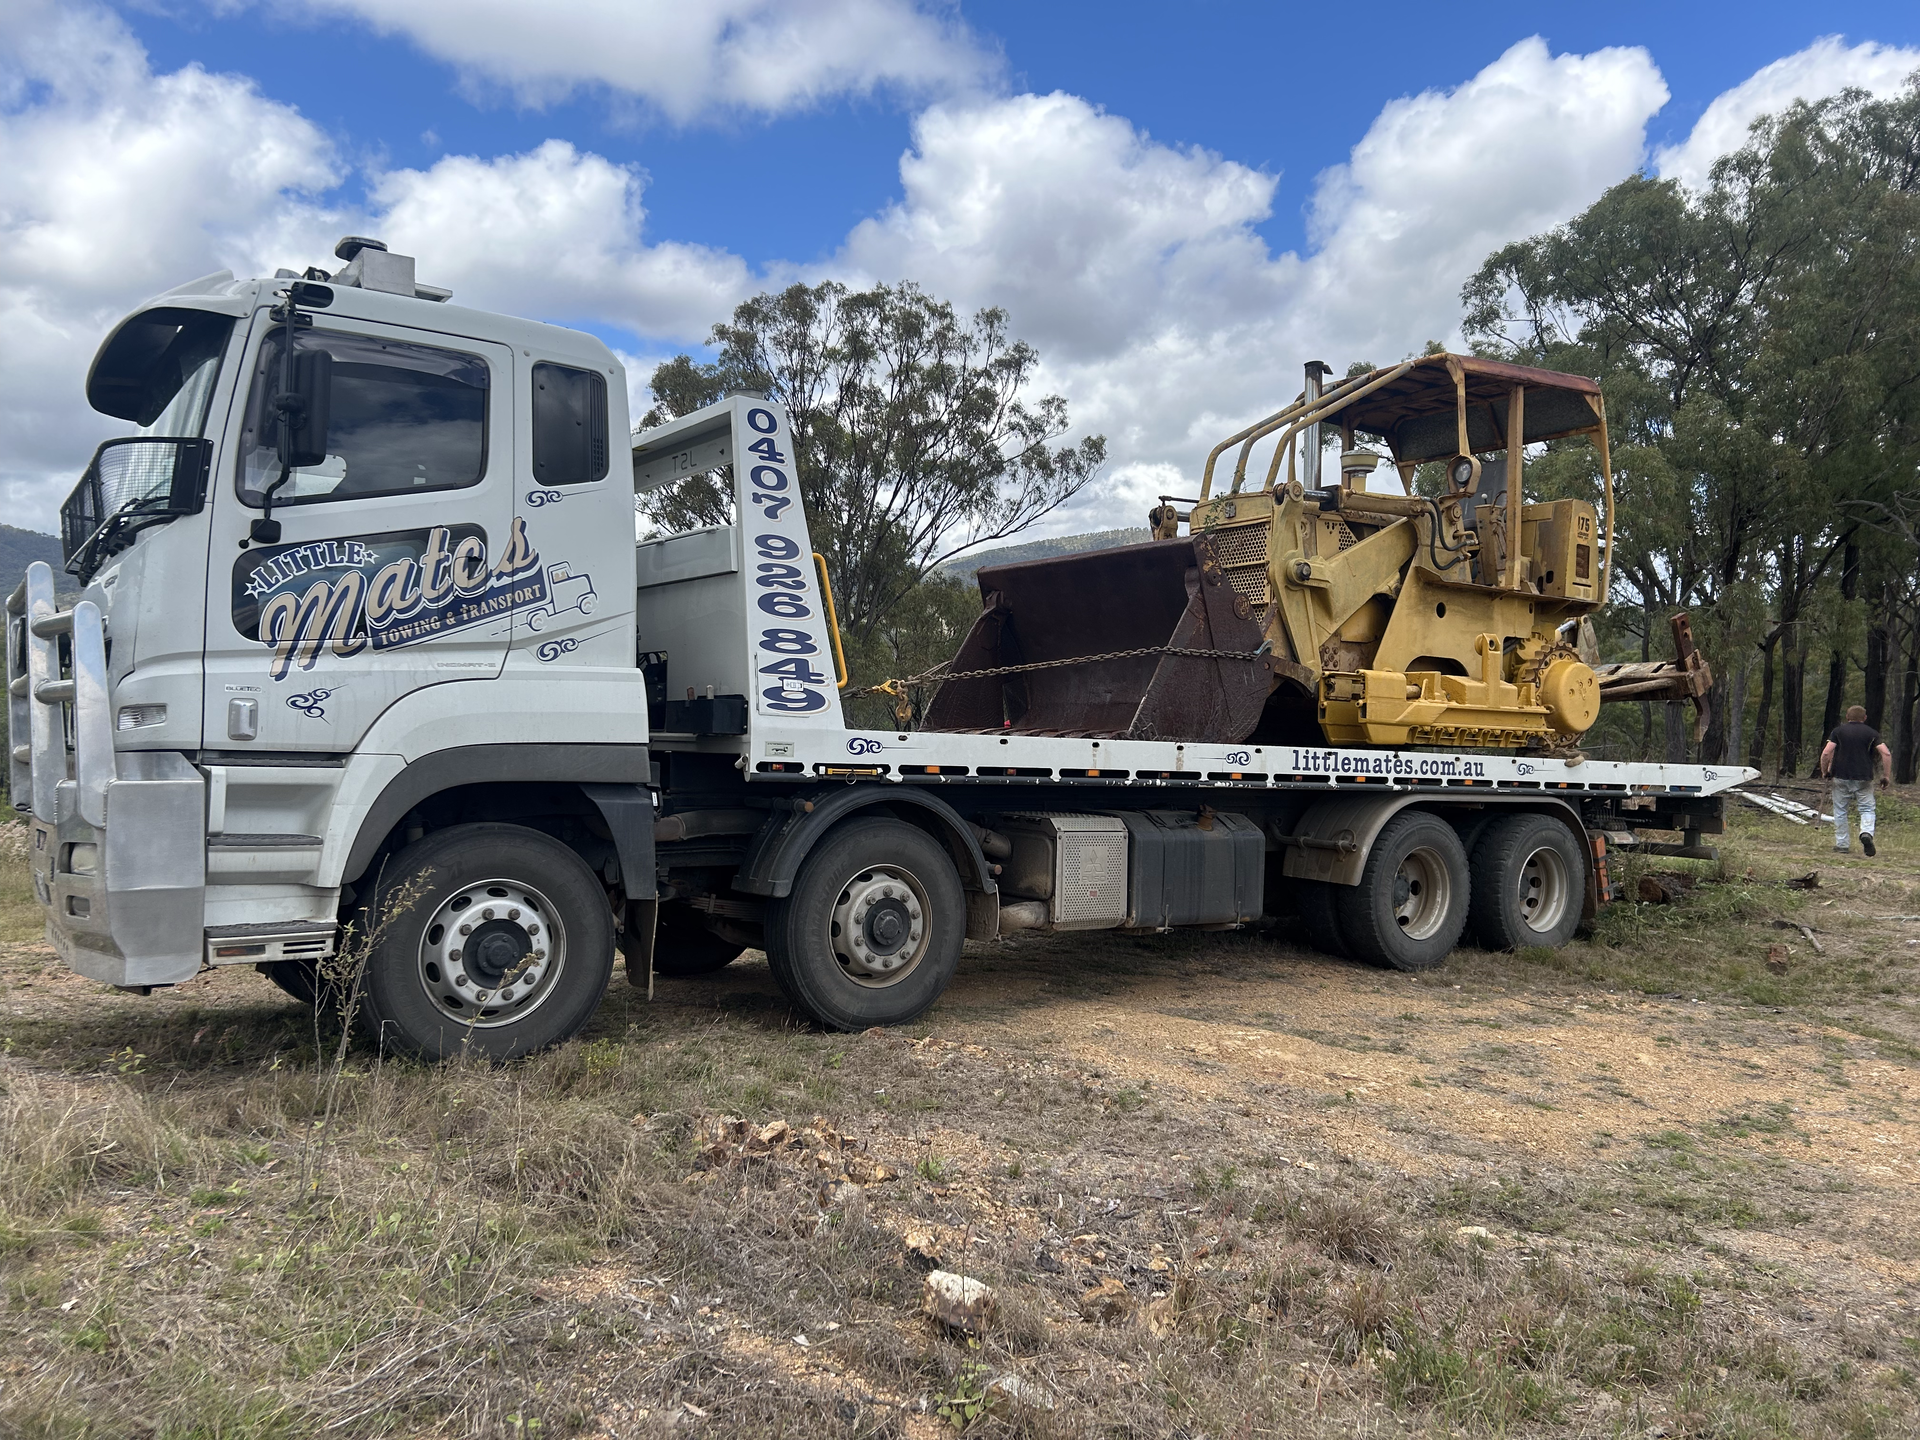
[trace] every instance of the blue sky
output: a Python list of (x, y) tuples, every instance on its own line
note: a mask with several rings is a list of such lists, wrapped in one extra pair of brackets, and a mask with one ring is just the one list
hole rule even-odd
[[(1164, 144), (1199, 145), (1284, 177), (1272, 217), (1255, 228), (1277, 251), (1304, 246), (1307, 186), (1322, 169), (1341, 162), (1386, 99), (1465, 79), (1525, 36), (1540, 33), (1555, 51), (1585, 52), (1616, 45), (1648, 48), (1673, 94), (1647, 132), (1655, 145), (1683, 138), (1711, 100), (1766, 65), (1827, 35), (1920, 46), (1920, 4), (1656, 4), (1544, 7), (1408, 4), (1351, 7), (1194, 1), (1185, 5), (987, 0), (959, 7), (970, 28), (1003, 54), (1011, 89), (1072, 92), (1126, 118)], [(598, 90), (545, 106), (523, 105), (497, 87), (464, 85), (458, 71), (401, 36), (379, 34), (368, 26), (257, 6), (223, 14), (181, 3), (121, 10), (160, 70), (192, 63), (251, 76), (266, 94), (296, 106), (350, 149), (397, 166), (425, 166), (447, 153), (492, 154), (529, 148), (554, 135), (650, 172), (647, 202), (652, 223), (673, 238), (727, 247), (754, 264), (825, 259), (857, 221), (899, 198), (898, 158), (908, 143), (912, 106), (887, 96), (838, 101), (798, 114), (676, 125)], [(765, 200), (750, 220), (727, 204), (746, 169)], [(1357, 39), (1353, 17), (1370, 16)]]
[(99, 335), (142, 296), (222, 265), (245, 274), (320, 261), (341, 232), (376, 233), (419, 255), (421, 275), (473, 303), (588, 326), (628, 356), (636, 382), (751, 293), (798, 278), (914, 279), (963, 305), (1005, 305), (1082, 427), (1106, 432), (1114, 459), (1105, 482), (1059, 529), (1129, 522), (1221, 433), (1296, 385), (1301, 360), (1387, 359), (1456, 334), (1459, 286), (1491, 248), (1566, 219), (1637, 167), (1697, 184), (1755, 114), (1853, 82), (1886, 92), (1920, 64), (1920, 7), (1909, 5), (1282, 6), (1195, 0), (1185, 5), (834, 0), (574, 0), (563, 8), (489, 0), (15, 0), (0, 9), (0, 449), (8, 519), (42, 527), (107, 425), (79, 403), (79, 384)]

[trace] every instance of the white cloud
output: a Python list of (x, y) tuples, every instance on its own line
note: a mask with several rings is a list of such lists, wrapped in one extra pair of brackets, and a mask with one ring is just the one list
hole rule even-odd
[(914, 278), (937, 295), (1009, 307), (1022, 332), (1062, 357), (1098, 357), (1177, 316), (1188, 328), (1209, 326), (1278, 299), (1265, 244), (1251, 229), (1268, 214), (1278, 179), (1197, 148), (1181, 150), (1155, 143), (1125, 120), (1072, 95), (1057, 93), (930, 109), (915, 120), (912, 149), (900, 161), (903, 201), (852, 231), (841, 259), (855, 274)]
[(243, 275), (271, 274), (277, 265), (327, 264), (334, 239), (347, 232), (374, 234), (419, 257), (423, 280), (451, 286), (465, 302), (516, 313), (614, 324), (657, 337), (695, 341), (755, 285), (739, 258), (696, 245), (643, 243), (642, 175), (554, 140), (522, 156), (444, 158), (428, 170), (394, 170), (369, 177), (370, 210), (352, 210), (328, 199), (347, 174), (328, 137), (296, 110), (263, 98), (250, 80), (191, 67), (156, 75), (138, 43), (110, 11), (42, 2), (0, 11), (0, 326), (0, 485), (6, 522), (46, 530), (95, 442), (125, 428), (88, 409), (81, 389), (91, 356), (111, 324), (142, 299), (198, 275), (227, 267)]
[(1005, 304), (1014, 330), (1043, 350), (1047, 383), (1072, 398), (1076, 424), (1107, 433), (1117, 466), (1104, 493), (1058, 518), (1056, 529), (1139, 522), (1153, 495), (1193, 487), (1210, 444), (1296, 393), (1304, 361), (1390, 360), (1419, 349), (1426, 339), (1457, 336), (1460, 286), (1493, 248), (1567, 219), (1642, 160), (1647, 122), (1669, 92), (1645, 50), (1553, 56), (1539, 38), (1520, 42), (1461, 86), (1389, 102), (1344, 164), (1320, 177), (1313, 194), (1311, 255), (1272, 254), (1254, 228), (1268, 213), (1279, 180), (1205, 151), (1164, 146), (1078, 97), (1060, 94), (935, 107), (920, 117), (901, 167), (903, 201), (853, 231), (839, 261), (851, 275), (916, 279), (960, 304)]
[(1659, 149), (1654, 162), (1659, 173), (1697, 189), (1706, 186), (1713, 161), (1745, 144), (1752, 121), (1764, 115), (1777, 113), (1796, 100), (1816, 101), (1856, 87), (1882, 97), (1897, 92), (1920, 65), (1920, 49), (1894, 47), (1868, 42), (1848, 48), (1840, 36), (1827, 36), (1799, 52), (1769, 64), (1737, 86), (1716, 97), (1705, 110), (1684, 143)]
[[(1105, 486), (1051, 528), (1091, 528), (1137, 522), (1153, 495), (1191, 492), (1208, 446), (1296, 391), (1305, 359), (1390, 361), (1434, 338), (1457, 340), (1459, 287), (1494, 247), (1565, 220), (1645, 159), (1645, 126), (1668, 98), (1660, 73), (1641, 49), (1556, 56), (1534, 38), (1516, 45), (1462, 85), (1389, 102), (1346, 159), (1311, 187), (1310, 253), (1273, 253), (1257, 231), (1281, 192), (1281, 178), (1203, 149), (1169, 146), (1075, 95), (945, 98), (917, 117), (897, 204), (855, 227), (827, 270), (851, 280), (911, 278), (966, 307), (997, 303), (1044, 356), (1043, 384), (1070, 397), (1077, 427), (1106, 432), (1115, 464)], [(740, 299), (799, 270), (757, 273), (731, 252), (647, 237), (643, 173), (555, 139), (517, 156), (448, 156), (429, 168), (369, 173), (365, 208), (336, 199), (347, 172), (326, 133), (243, 78), (190, 67), (158, 75), (124, 25), (104, 8), (31, 0), (0, 9), (0, 397), (0, 492), (9, 522), (45, 528), (94, 441), (115, 427), (86, 408), (79, 388), (93, 349), (113, 319), (150, 293), (225, 265), (247, 275), (327, 260), (335, 236), (370, 233), (419, 258), (423, 278), (480, 307), (631, 329), (642, 355), (697, 340)], [(721, 90), (746, 107), (772, 111), (822, 93), (937, 74), (918, 35), (954, 65), (953, 30), (902, 0), (808, 9), (737, 0), (733, 9), (665, 19), (658, 38), (700, 82), (678, 91), (624, 64), (617, 34), (572, 81), (627, 75), (626, 89), (688, 116)], [(1830, 93), (1848, 82), (1889, 89), (1915, 62), (1913, 53), (1824, 42), (1762, 71), (1712, 104), (1686, 144), (1659, 157), (1670, 173), (1701, 173), (1711, 150), (1740, 142), (1747, 119), (1795, 94)], [(755, 69), (801, 14), (905, 38), (869, 65), (858, 44), (837, 53), (810, 30), (784, 80)], [(386, 25), (455, 25), (423, 0), (311, 0), (355, 8)], [(532, 38), (520, 70), (488, 72), (518, 83), (560, 76), (559, 45)], [(556, 34), (577, 35), (573, 13), (534, 18)], [(517, 31), (509, 25), (488, 41), (504, 54)]]
[(889, 0), (575, 0), (563, 5), (530, 5), (521, 0), (302, 0), (310, 10), (354, 15), (384, 32), (404, 34), (431, 54), (483, 79), (504, 85), (524, 103), (545, 103), (586, 85), (640, 98), (680, 124), (732, 111), (776, 115), (844, 95), (866, 95), (882, 88), (923, 95), (973, 87), (998, 75), (999, 62), (945, 5)]
[(752, 290), (752, 275), (739, 257), (705, 247), (673, 243), (642, 245), (641, 179), (635, 171), (551, 139), (529, 153), (486, 160), (465, 156), (445, 157), (426, 171), (400, 170), (379, 175), (370, 189), (377, 216), (366, 222), (395, 249), (418, 256), (423, 280), (452, 286), (461, 302), (512, 313), (614, 324), (641, 334), (701, 338), (709, 326)]
[(156, 77), (119, 20), (101, 9), (29, 1), (0, 11), (0, 335), (0, 489), (9, 522), (45, 529), (95, 441), (112, 431), (112, 423), (88, 410), (80, 392), (87, 365), (107, 326), (136, 299), (224, 266), (250, 267), (262, 240), (315, 219), (315, 194), (338, 182), (339, 166), (327, 137), (291, 108), (263, 99), (250, 81), (190, 67)]

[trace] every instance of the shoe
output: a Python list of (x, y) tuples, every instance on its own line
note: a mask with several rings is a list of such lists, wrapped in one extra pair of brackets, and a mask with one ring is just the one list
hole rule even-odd
[(1874, 840), (1871, 834), (1863, 832), (1860, 837), (1862, 848), (1866, 856), (1872, 858), (1877, 854)]

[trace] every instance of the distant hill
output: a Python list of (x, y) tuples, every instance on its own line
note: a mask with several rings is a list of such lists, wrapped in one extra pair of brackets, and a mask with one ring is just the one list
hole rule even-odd
[(983, 566), (1011, 563), (1147, 542), (1152, 534), (1145, 526), (1119, 529), (1043, 539), (973, 553), (954, 559), (939, 567), (937, 573), (954, 578), (969, 579)]
[(37, 560), (45, 560), (54, 570), (57, 589), (74, 588), (73, 578), (64, 573), (60, 542), (56, 536), (0, 524), (0, 594), (10, 594), (20, 582), (29, 564)]

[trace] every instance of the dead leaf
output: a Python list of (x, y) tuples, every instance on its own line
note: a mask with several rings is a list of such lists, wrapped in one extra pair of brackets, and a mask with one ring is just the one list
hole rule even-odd
[(1084, 1292), (1080, 1302), (1080, 1311), (1083, 1319), (1098, 1323), (1110, 1323), (1123, 1318), (1134, 1309), (1134, 1298), (1117, 1277), (1108, 1276), (1097, 1285)]

